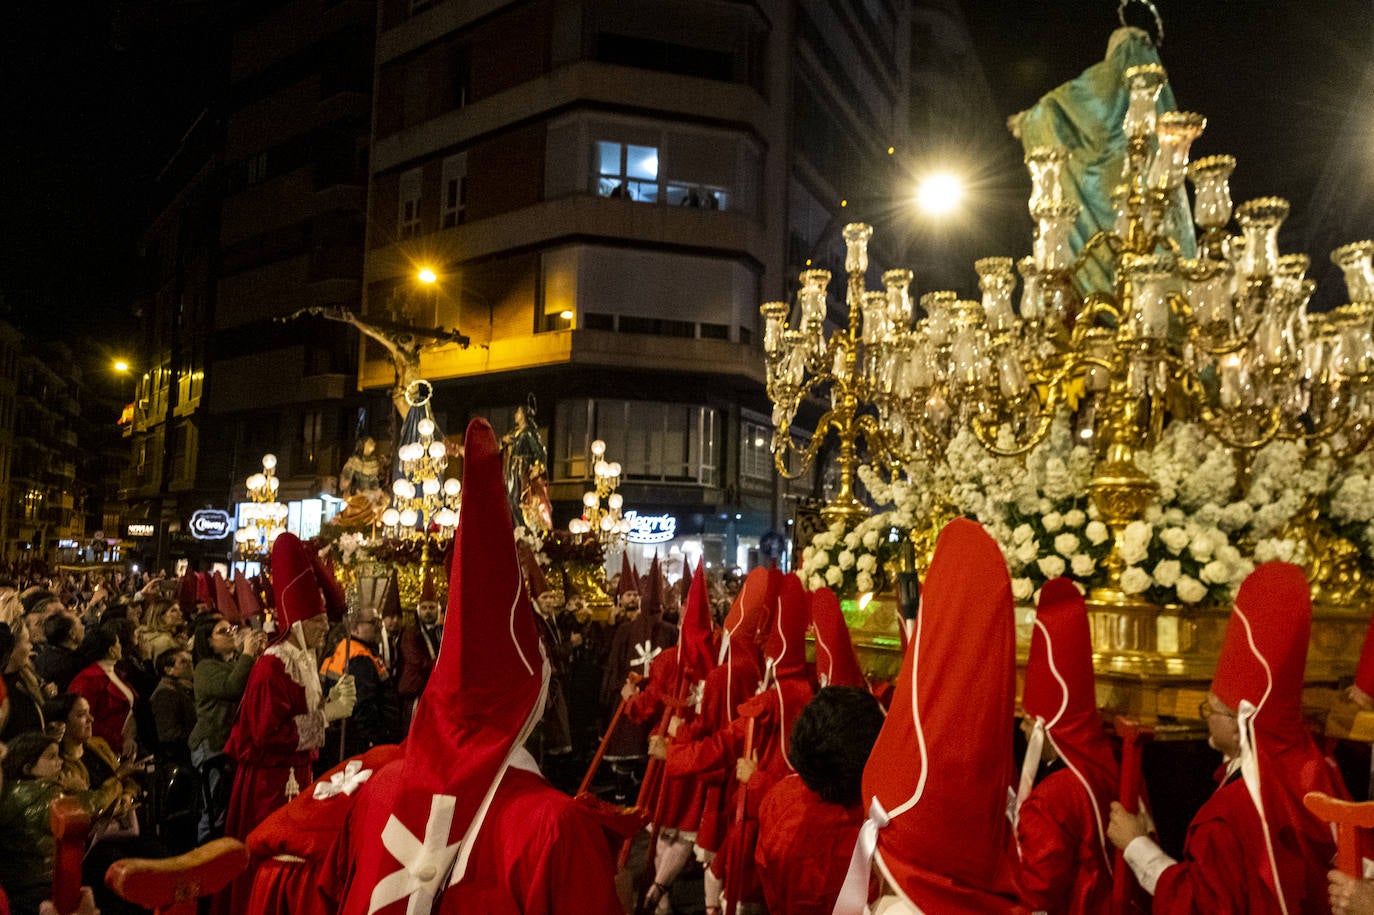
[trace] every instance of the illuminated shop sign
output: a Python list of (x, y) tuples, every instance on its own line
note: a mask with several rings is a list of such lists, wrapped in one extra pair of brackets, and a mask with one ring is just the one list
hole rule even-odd
[(150, 538), (155, 536), (156, 532), (156, 525), (152, 523), (128, 523), (125, 529), (125, 536), (128, 538)]
[(664, 543), (673, 540), (676, 535), (677, 518), (671, 515), (639, 515), (636, 510), (625, 511), (623, 517), (631, 526), (626, 538), (630, 543), (647, 544)]
[(198, 540), (207, 541), (219, 540), (225, 538), (231, 532), (231, 520), (229, 514), (223, 510), (211, 509), (202, 509), (193, 513), (189, 522), (189, 530), (192, 537)]

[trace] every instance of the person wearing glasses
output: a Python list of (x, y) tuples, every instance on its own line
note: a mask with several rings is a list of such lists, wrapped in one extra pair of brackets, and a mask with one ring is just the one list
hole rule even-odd
[(222, 753), (253, 664), (266, 647), (267, 637), (263, 632), (243, 630), (223, 618), (208, 618), (197, 625), (194, 641), (193, 659), (194, 665), (193, 684), (196, 708), (196, 721), (189, 738), (193, 764), (199, 766), (207, 759)]
[(1303, 719), (1301, 700), (1312, 615), (1309, 583), (1299, 567), (1273, 561), (1258, 567), (1243, 583), (1228, 623), (1210, 692), (1198, 711), (1207, 723), (1211, 745), (1225, 756), (1222, 784), (1201, 807), (1189, 826), (1181, 861), (1174, 861), (1147, 836), (1144, 819), (1113, 802), (1108, 835), (1147, 892), (1154, 896), (1153, 911), (1173, 913), (1215, 912), (1292, 913), (1325, 910), (1328, 892), (1326, 871), (1336, 851), (1330, 828), (1305, 809), (1301, 799), (1312, 790), (1346, 800), (1350, 797), (1338, 772), (1319, 749)]
[(267, 639), (266, 633), (237, 627), (221, 617), (202, 617), (195, 626), (192, 657), (194, 665), (193, 683), (196, 711), (195, 723), (188, 740), (192, 762), (205, 780), (207, 803), (198, 827), (198, 838), (204, 842), (221, 831), (227, 811), (228, 793), (232, 778), (224, 754), (224, 748), (253, 664), (265, 648)]

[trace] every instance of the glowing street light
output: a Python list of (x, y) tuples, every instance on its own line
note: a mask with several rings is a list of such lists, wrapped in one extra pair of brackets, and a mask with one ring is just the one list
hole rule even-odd
[(130, 370), (130, 366), (128, 362), (120, 358), (113, 363), (113, 369), (117, 372), (122, 373), (126, 373)]
[(418, 270), (416, 277), (420, 283), (427, 285), (434, 284), (437, 280), (437, 275), (434, 270), (428, 267), (425, 267)]
[(934, 215), (941, 215), (949, 213), (957, 207), (963, 196), (963, 186), (959, 179), (947, 173), (929, 175), (921, 183), (917, 192), (917, 203), (924, 212)]

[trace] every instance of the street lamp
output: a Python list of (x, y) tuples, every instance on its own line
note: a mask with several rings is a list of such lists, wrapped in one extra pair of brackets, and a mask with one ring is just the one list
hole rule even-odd
[(118, 359), (113, 362), (113, 370), (119, 373), (128, 373), (130, 370), (130, 365), (126, 360)]
[(963, 198), (963, 184), (957, 177), (948, 173), (935, 173), (924, 178), (918, 188), (916, 198), (918, 204), (925, 213), (932, 215), (944, 215), (953, 211)]
[(421, 283), (427, 285), (431, 285), (437, 282), (437, 275), (434, 270), (428, 267), (421, 267), (416, 274), (416, 279)]

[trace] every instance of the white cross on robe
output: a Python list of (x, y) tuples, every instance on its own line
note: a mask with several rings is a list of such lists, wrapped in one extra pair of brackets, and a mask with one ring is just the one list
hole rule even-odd
[(395, 902), (410, 897), (406, 910), (407, 915), (430, 915), (437, 891), (447, 874), (461, 843), (448, 843), (457, 798), (449, 795), (434, 795), (425, 829), (423, 841), (418, 838), (393, 814), (389, 819), (382, 833), (383, 846), (402, 866), (378, 882), (373, 891), (368, 908), (369, 915)]

